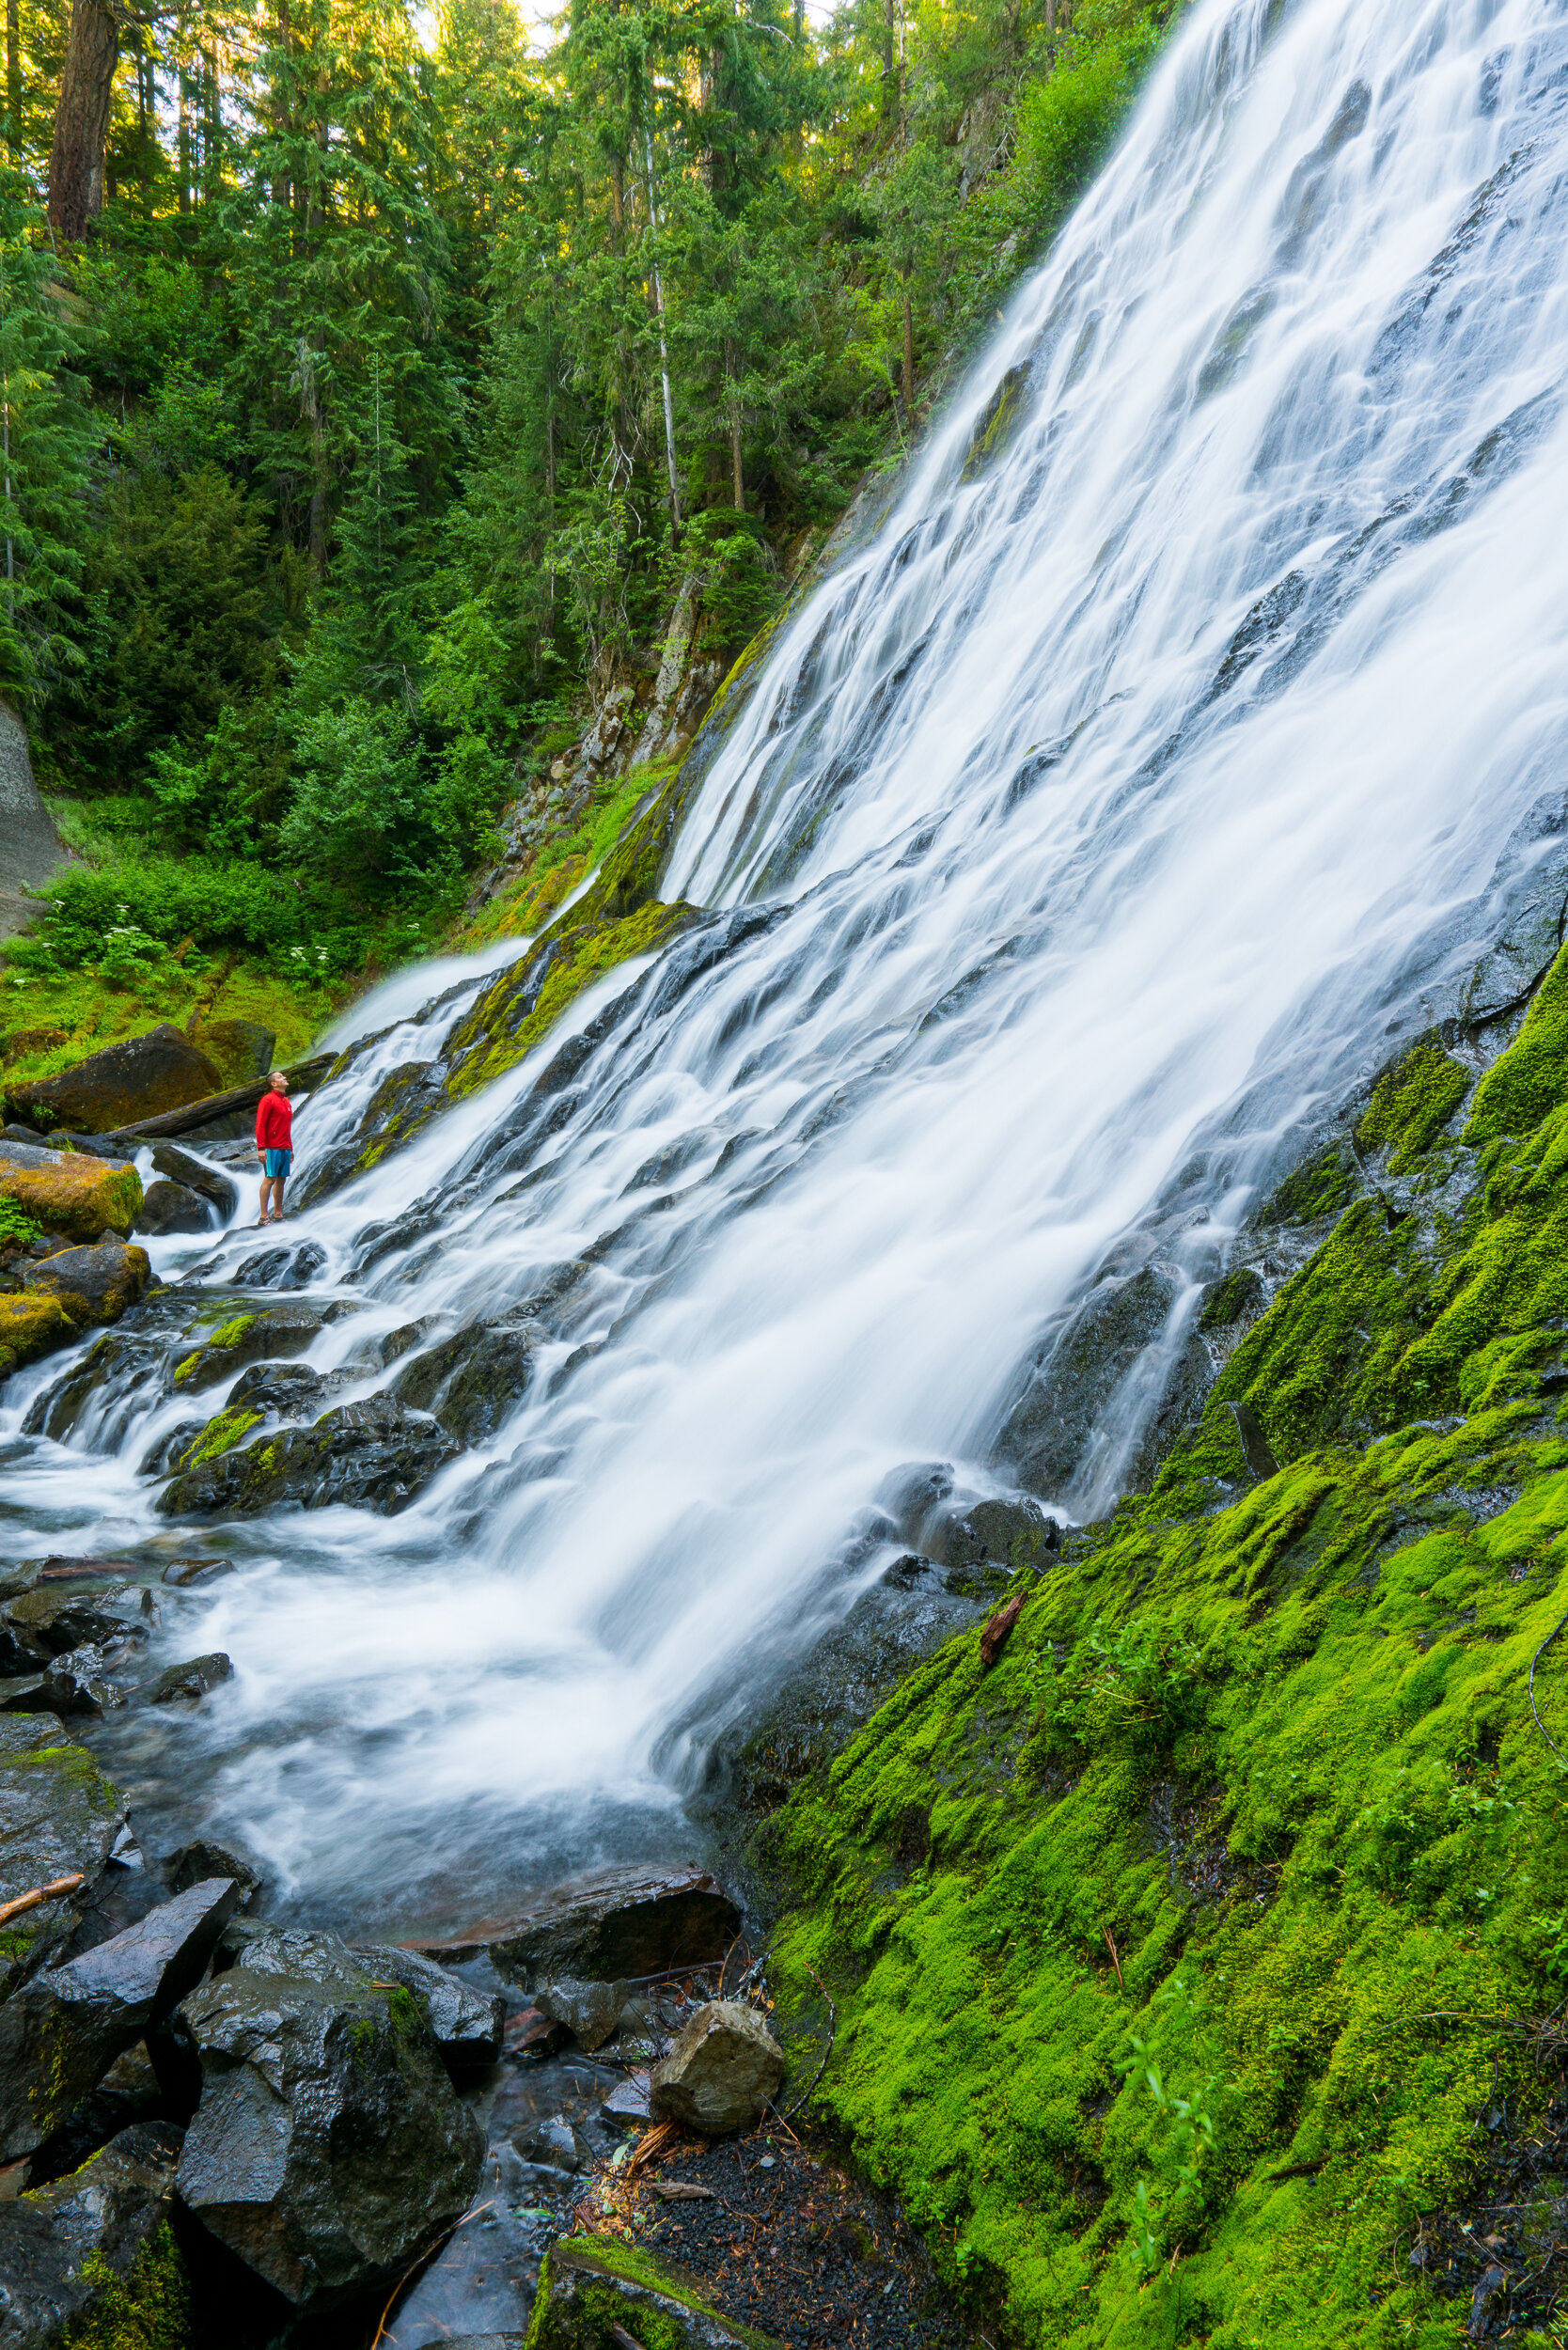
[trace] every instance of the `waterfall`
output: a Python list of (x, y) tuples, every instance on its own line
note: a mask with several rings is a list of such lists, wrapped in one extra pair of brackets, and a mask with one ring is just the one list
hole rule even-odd
[[(308, 1213), (292, 1230), (324, 1251), (314, 1290), (359, 1308), (323, 1329), (309, 1360), (353, 1372), (368, 1337), (431, 1318), (435, 1332), (557, 1301), (532, 1384), (494, 1440), (459, 1457), (398, 1517), (328, 1509), (243, 1523), (224, 1535), (239, 1572), (166, 1606), (166, 1653), (225, 1648), (237, 1673), (178, 1734), (125, 1732), (133, 1801), (244, 1836), (311, 1914), (453, 1918), (568, 1865), (682, 1843), (682, 1803), (712, 1732), (886, 1570), (874, 1496), (899, 1464), (946, 1460), (993, 1491), (1031, 1471), (1007, 1431), (1023, 1376), (1091, 1284), (1158, 1259), (1165, 1319), (1043, 1498), (1073, 1517), (1103, 1511), (1127, 1475), (1164, 1374), (1257, 1191), (1345, 1089), (1454, 1003), (1478, 955), (1525, 902), (1563, 822), (1568, 481), (1560, 388), (1568, 373), (1568, 24), (1547, 0), (1428, 0), (1407, 15), (1329, 0), (1198, 0), (1106, 170), (1020, 293), (885, 519), (789, 621), (688, 811), (662, 887), (718, 917), (578, 1000), (581, 1066), (547, 1106), (534, 1091), (552, 1044)], [(7, 1545), (102, 1550), (169, 1535), (139, 1463), (181, 1410), (149, 1379), (104, 1392), (62, 1442), (15, 1434), (57, 1360), (7, 1390)], [(480, 980), (452, 965), (448, 998), (419, 1025), (408, 989), (384, 1008), (395, 1025), (301, 1119), (301, 1173), (356, 1121), (379, 1074), (432, 1052)], [(154, 1244), (161, 1274), (232, 1280), (252, 1242)]]

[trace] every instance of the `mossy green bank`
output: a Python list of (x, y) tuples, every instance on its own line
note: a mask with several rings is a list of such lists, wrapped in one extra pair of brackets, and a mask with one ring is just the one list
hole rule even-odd
[[(1568, 1608), (1568, 954), (1542, 985), (1517, 1039), (1482, 1077), (1467, 1040), (1425, 1038), (1379, 1081), (1357, 1120), (1266, 1205), (1274, 1225), (1324, 1223), (1315, 1251), (1260, 1313), (1264, 1283), (1238, 1267), (1214, 1320), (1253, 1318), (1152, 1489), (1071, 1538), (1039, 1581), (990, 1671), (976, 1630), (949, 1642), (760, 1833), (760, 1852), (790, 1891), (774, 1968), (808, 2078), (835, 2000), (838, 2036), (815, 2104), (922, 2225), (949, 2279), (1012, 2341), (1067, 2345), (1444, 2345), (1474, 2324), (1520, 2343), (1565, 2338), (1555, 2299), (1566, 2253), (1561, 2008), (1568, 1989), (1568, 1830), (1562, 1800), (1568, 1740), (1568, 1640), (1542, 1649)], [(1249, 1403), (1282, 1467), (1250, 1484), (1231, 1405)]]

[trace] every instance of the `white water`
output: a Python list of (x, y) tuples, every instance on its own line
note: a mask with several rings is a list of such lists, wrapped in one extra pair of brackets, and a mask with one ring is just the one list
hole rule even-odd
[[(368, 1303), (312, 1354), (324, 1368), (370, 1327), (505, 1313), (603, 1234), (625, 1228), (571, 1299), (547, 1365), (495, 1446), (458, 1462), (400, 1518), (314, 1512), (237, 1530), (241, 1574), (180, 1606), (169, 1653), (224, 1646), (238, 1668), (144, 1791), (249, 1837), (306, 1908), (457, 1917), (570, 1861), (686, 1843), (677, 1807), (712, 1729), (881, 1569), (850, 1541), (892, 1465), (933, 1457), (983, 1465), (1027, 1351), (1131, 1232), (1193, 1282), (1208, 1277), (1278, 1141), (1446, 1003), (1500, 913), (1475, 902), (1520, 817), (1562, 785), (1568, 626), (1568, 451), (1556, 404), (1568, 363), (1568, 26), (1543, 0), (1372, 11), (1344, 0), (1296, 0), (1266, 39), (1263, 0), (1200, 0), (1111, 166), (1036, 274), (883, 528), (793, 622), (688, 817), (664, 895), (777, 912), (666, 1005), (701, 935), (643, 972), (637, 1003), (579, 1073), (563, 1124), (543, 1125), (532, 1061), (301, 1221), (330, 1252), (321, 1281)], [(9, 1546), (96, 1548), (161, 1528), (133, 1465), (165, 1406), (135, 1403), (92, 1435), (12, 1451)], [(303, 1161), (352, 1128), (379, 1074), (437, 1043), (451, 1011), (382, 1040), (302, 1120)], [(962, 459), (1004, 369), (1032, 360), (1027, 420), (1003, 457), (966, 486)], [(1081, 1513), (1104, 1505), (1136, 1436), (1140, 1382), (1053, 1500)], [(425, 1198), (437, 1226), (358, 1269), (371, 1230)], [(1274, 627), (1222, 666), (1247, 617), (1274, 590)], [(635, 976), (619, 972), (572, 1013), (580, 1029)], [(206, 1253), (165, 1243), (161, 1270)]]

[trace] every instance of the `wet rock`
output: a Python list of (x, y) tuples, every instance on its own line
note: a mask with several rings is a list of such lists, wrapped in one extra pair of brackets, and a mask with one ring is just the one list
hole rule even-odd
[[(71, 1742), (55, 1718), (15, 1718), (0, 1714), (0, 1904), (12, 1902), (40, 1887), (80, 1874), (90, 1890), (125, 1828), (124, 1800), (85, 1749)], [(10, 1919), (0, 1941), (0, 1998), (8, 1996), (23, 1977), (64, 1950), (80, 1920), (82, 1895), (75, 1893), (41, 1904)]]
[(90, 1136), (102, 1135), (200, 1101), (223, 1089), (223, 1081), (216, 1064), (179, 1028), (166, 1022), (141, 1036), (111, 1045), (51, 1077), (6, 1089), (11, 1110), (36, 1121), (43, 1112), (45, 1123)]
[(61, 2350), (62, 2344), (159, 2343), (181, 2338), (185, 2275), (167, 2223), (181, 2133), (164, 2122), (126, 2128), (80, 2170), (0, 2206), (0, 2339), (6, 2350)]
[(586, 2050), (592, 2051), (604, 2044), (618, 2029), (630, 1995), (630, 1985), (623, 1981), (609, 1982), (576, 1981), (567, 1977), (542, 1985), (536, 1994), (539, 2007), (549, 2017), (564, 2026)]
[(626, 2124), (634, 2124), (651, 2120), (650, 2104), (651, 2078), (648, 2070), (637, 2070), (619, 2085), (602, 2104), (600, 2110), (604, 2118)]
[(634, 2252), (617, 2244), (578, 2237), (554, 2244), (541, 2268), (537, 2302), (527, 2339), (531, 2350), (625, 2350), (625, 2341), (658, 2344), (658, 2350), (781, 2350), (770, 2338), (725, 2317), (696, 2292), (694, 2280), (661, 2264), (641, 2246)]
[(524, 1394), (531, 1377), (539, 1345), (546, 1334), (539, 1324), (526, 1321), (512, 1324), (471, 1324), (412, 1360), (393, 1382), (392, 1393), (416, 1408), (431, 1412), (452, 1436), (467, 1446), (486, 1443)]
[(160, 1179), (153, 1182), (147, 1190), (133, 1228), (138, 1236), (163, 1236), (196, 1233), (210, 1230), (213, 1220), (207, 1202), (192, 1190), (170, 1181)]
[(432, 1418), (379, 1394), (357, 1403), (337, 1406), (306, 1429), (290, 1429), (210, 1461), (175, 1479), (156, 1503), (161, 1514), (175, 1516), (225, 1512), (248, 1516), (293, 1505), (306, 1510), (340, 1504), (392, 1514), (407, 1506), (439, 1470), (462, 1449)]
[(182, 1392), (195, 1393), (220, 1383), (245, 1367), (265, 1359), (286, 1358), (303, 1353), (328, 1322), (328, 1312), (301, 1303), (241, 1311), (214, 1326), (205, 1342), (181, 1359), (174, 1373), (174, 1385)]
[(158, 1875), (172, 1893), (184, 1892), (194, 1885), (212, 1878), (227, 1878), (241, 1887), (239, 1906), (248, 1906), (263, 1882), (261, 1868), (252, 1857), (208, 1840), (196, 1840), (168, 1854), (159, 1866)]
[(1103, 1279), (1027, 1370), (1023, 1392), (1007, 1416), (995, 1449), (995, 1459), (1010, 1464), (1022, 1485), (1048, 1498), (1063, 1493), (1086, 1465), (1091, 1445), (1117, 1391), (1140, 1359), (1165, 1334), (1183, 1282), (1169, 1267), (1151, 1263), (1124, 1277)]
[(736, 2001), (713, 2001), (700, 2008), (678, 2036), (670, 2051), (651, 2072), (650, 2110), (655, 2120), (674, 2120), (707, 2136), (721, 2136), (754, 2125), (777, 2090), (783, 2077), (783, 2053), (758, 2012)]
[(481, 1921), (461, 1937), (410, 1946), (451, 1963), (485, 1951), (507, 1978), (525, 1982), (543, 1976), (606, 1982), (644, 1979), (678, 1967), (702, 1965), (724, 1956), (740, 1926), (740, 1911), (713, 1878), (702, 1869), (687, 1867), (664, 1870), (617, 1869), (576, 1879), (541, 1896), (511, 1919)]
[(229, 1394), (228, 1408), (254, 1411), (271, 1419), (307, 1420), (318, 1417), (328, 1398), (327, 1381), (308, 1365), (261, 1362), (243, 1371)]
[(239, 1018), (199, 1021), (196, 1030), (196, 1042), (219, 1070), (224, 1089), (238, 1088), (268, 1076), (274, 1065), (277, 1036), (261, 1024)]
[(24, 1290), (33, 1297), (56, 1299), (76, 1329), (115, 1321), (144, 1293), (150, 1278), (150, 1264), (145, 1250), (110, 1234), (89, 1246), (71, 1247), (45, 1258), (21, 1275)]
[(22, 1595), (0, 1606), (0, 1670), (11, 1675), (31, 1672), (50, 1659), (87, 1645), (111, 1646), (125, 1638), (146, 1638), (148, 1630), (139, 1609), (128, 1606), (125, 1586), (96, 1592), (63, 1588), (42, 1580)]
[(1011, 1574), (1025, 1567), (1037, 1572), (1059, 1541), (1059, 1528), (1030, 1496), (976, 1498), (956, 1493), (953, 1473), (946, 1464), (918, 1464), (902, 1468), (886, 1480), (877, 1498), (890, 1513), (901, 1538), (911, 1544), (917, 1555), (947, 1572), (958, 1587), (989, 1567)]
[(26, 2185), (33, 2189), (73, 2172), (121, 2132), (138, 2123), (169, 2119), (164, 2092), (145, 2042), (138, 2042), (117, 2058), (96, 2088), (80, 2100), (65, 2123), (41, 2143), (27, 2161)]
[(151, 1149), (152, 1165), (158, 1175), (204, 1199), (215, 1211), (219, 1223), (226, 1223), (239, 1207), (240, 1190), (233, 1179), (206, 1165), (201, 1158), (171, 1142), (160, 1142)]
[(0, 2161), (26, 2154), (64, 2121), (80, 2097), (97, 2085), (117, 2057), (170, 2012), (198, 1980), (239, 1898), (240, 1888), (228, 1880), (207, 1880), (162, 1905), (126, 1931), (69, 1963), (35, 1975), (0, 2006)]
[(12, 1371), (74, 1340), (79, 1332), (59, 1300), (45, 1295), (10, 1294), (0, 1294), (0, 1381)]
[(165, 1584), (181, 1589), (197, 1588), (234, 1572), (232, 1561), (220, 1558), (195, 1558), (173, 1561), (165, 1570), (162, 1579)]
[(52, 1150), (42, 1143), (20, 1144), (8, 1139), (0, 1144), (0, 1197), (9, 1198), (42, 1228), (62, 1233), (76, 1242), (92, 1243), (108, 1230), (128, 1235), (142, 1202), (142, 1186), (133, 1167), (109, 1163), (101, 1158)]
[(62, 1440), (71, 1434), (90, 1407), (102, 1412), (132, 1392), (155, 1391), (164, 1382), (169, 1337), (187, 1328), (200, 1301), (188, 1292), (163, 1289), (154, 1291), (128, 1311), (118, 1327), (97, 1340), (72, 1367), (39, 1393), (25, 1415), (23, 1433)]
[(327, 1251), (317, 1242), (304, 1242), (293, 1246), (264, 1250), (243, 1261), (236, 1277), (239, 1281), (253, 1288), (279, 1291), (305, 1290), (312, 1284), (327, 1261)]
[(200, 2061), (201, 2100), (185, 2139), (177, 2179), (180, 2198), (205, 2227), (300, 2310), (318, 2311), (371, 2287), (389, 2287), (421, 2258), (467, 2207), (481, 2175), (484, 2132), (455, 2094), (420, 2001), (405, 1990), (378, 1988), (332, 1936), (272, 1934), (252, 1940), (233, 1967), (187, 1998), (179, 2015)]
[(1279, 1466), (1252, 1406), (1243, 1401), (1231, 1402), (1229, 1407), (1234, 1418), (1248, 1470), (1254, 1479), (1264, 1480), (1278, 1473)]
[(512, 2138), (512, 2146), (524, 2161), (573, 2174), (592, 2167), (592, 2150), (565, 2116), (557, 2114), (528, 2125)]
[(392, 1946), (375, 1946), (353, 1952), (353, 1957), (367, 1965), (375, 1978), (399, 1984), (420, 2001), (447, 2071), (460, 2078), (496, 2061), (502, 2050), (507, 2004), (503, 1995), (480, 1993), (455, 1979), (447, 1969), (411, 1950)]
[(472, 2334), (444, 2342), (443, 2350), (524, 2350), (528, 2337), (523, 2332), (508, 2332), (504, 2333)]
[(152, 1682), (137, 1691), (140, 1700), (152, 1705), (199, 1704), (204, 1696), (234, 1676), (231, 1660), (225, 1653), (215, 1652), (168, 1668)]
[(108, 1679), (102, 1650), (89, 1646), (55, 1659), (38, 1673), (0, 1679), (0, 1713), (22, 1715), (52, 1714), (61, 1717), (97, 1717), (126, 1703), (124, 1693)]

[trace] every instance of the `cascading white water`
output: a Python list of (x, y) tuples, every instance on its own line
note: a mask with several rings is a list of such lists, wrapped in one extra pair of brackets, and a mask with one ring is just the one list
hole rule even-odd
[[(235, 1530), (239, 1574), (183, 1605), (170, 1651), (227, 1648), (238, 1678), (149, 1758), (144, 1807), (174, 1802), (246, 1835), (311, 1912), (450, 1917), (561, 1866), (666, 1841), (695, 1754), (738, 1697), (838, 1615), (886, 1559), (849, 1541), (884, 1477), (909, 1459), (985, 1460), (1027, 1350), (1134, 1231), (1195, 1282), (1211, 1273), (1278, 1139), (1441, 1007), (1497, 915), (1484, 892), (1509, 835), (1563, 778), (1568, 478), (1559, 391), (1568, 368), (1568, 27), (1545, 0), (1434, 0), (1404, 17), (1333, 0), (1199, 0), (1113, 163), (1033, 277), (881, 529), (793, 619), (689, 813), (663, 894), (740, 912), (576, 1006), (572, 1029), (633, 991), (545, 1124), (532, 1059), (301, 1221), (364, 1313), (325, 1332), (311, 1359), (344, 1360), (368, 1329), (513, 1310), (605, 1235), (529, 1390), (494, 1444), (452, 1465), (402, 1517), (297, 1513)], [(3, 1539), (15, 1551), (124, 1543), (161, 1525), (134, 1465), (175, 1406), (130, 1397), (61, 1445), (10, 1444)], [(1087, 1513), (1116, 1488), (1154, 1381), (1142, 1367), (1053, 1501)], [(302, 1120), (303, 1165), (352, 1126), (379, 1071), (433, 1049), (450, 1013), (390, 1041)], [(1029, 369), (1006, 449), (965, 479), (974, 433), (1009, 369)], [(165, 1276), (207, 1252), (160, 1243)], [(21, 1408), (59, 1366), (12, 1383)]]

